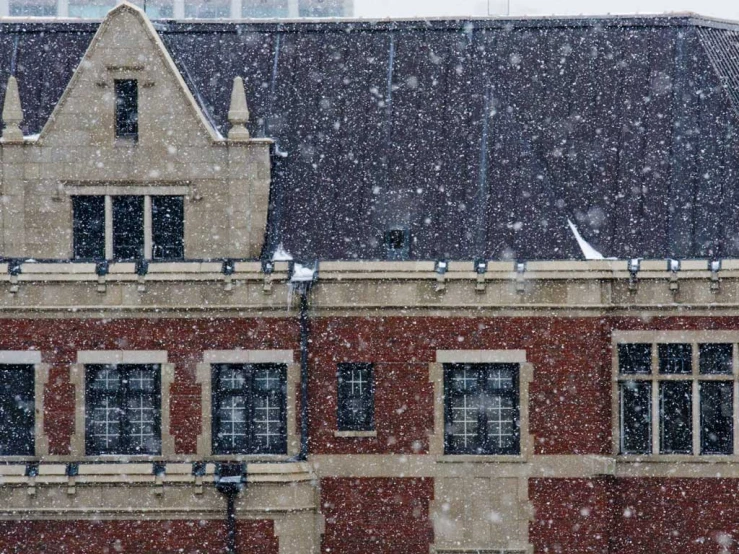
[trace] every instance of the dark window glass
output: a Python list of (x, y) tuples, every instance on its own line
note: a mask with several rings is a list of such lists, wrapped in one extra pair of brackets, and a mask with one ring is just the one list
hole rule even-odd
[(621, 443), (621, 454), (647, 454), (651, 452), (651, 397), (652, 383), (647, 381), (628, 381), (621, 383), (621, 420), (622, 424)]
[(137, 80), (127, 79), (125, 80), (115, 80), (114, 84), (116, 99), (115, 124), (115, 134), (116, 138), (120, 138), (138, 140), (138, 89)]
[(660, 374), (692, 374), (692, 345), (688, 344), (660, 344), (658, 347)]
[(621, 374), (651, 374), (652, 344), (618, 344), (619, 370)]
[(286, 378), (287, 370), (284, 365), (264, 364), (245, 365), (239, 364), (219, 364), (213, 366), (212, 376), (213, 392), (213, 454), (285, 454), (287, 450), (286, 415)]
[(445, 452), (449, 454), (516, 454), (520, 453), (519, 438), (519, 403), (518, 366), (510, 364), (447, 364), (444, 371), (445, 379)]
[(338, 430), (352, 430), (357, 431), (374, 429), (374, 384), (372, 364), (364, 363), (346, 363), (338, 365)]
[(713, 344), (699, 344), (699, 368), (701, 374), (732, 374), (732, 368), (733, 345), (724, 343), (717, 343)]
[(85, 406), (86, 450), (88, 455), (120, 454), (125, 455), (155, 455), (161, 452), (161, 412), (160, 369), (158, 365), (127, 365), (94, 365), (86, 366), (86, 402)]
[(410, 244), (410, 233), (408, 229), (397, 228), (386, 231), (383, 239), (386, 252), (386, 256), (388, 260), (406, 260), (409, 258)]
[(0, 455), (34, 456), (34, 430), (35, 420), (34, 397), (34, 366), (2, 365), (0, 369)]
[(692, 381), (680, 381), (678, 382), (660, 382), (660, 410), (661, 454), (692, 454)]
[(113, 206), (113, 259), (118, 260), (125, 260), (142, 259), (144, 255), (144, 196), (114, 196), (112, 200)]
[(701, 454), (733, 454), (733, 382), (718, 381), (716, 382), (700, 382), (700, 414), (701, 436)]
[(73, 216), (73, 227), (74, 259), (100, 260), (105, 258), (105, 196), (76, 196), (72, 198)]
[(152, 214), (152, 259), (159, 260), (184, 259), (184, 207), (183, 196), (151, 196)]

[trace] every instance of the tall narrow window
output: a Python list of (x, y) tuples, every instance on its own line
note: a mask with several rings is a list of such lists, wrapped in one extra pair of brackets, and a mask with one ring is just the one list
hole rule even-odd
[(692, 454), (692, 383), (688, 381), (678, 381), (676, 382), (663, 382), (659, 383), (660, 401), (660, 452), (664, 454)]
[(518, 365), (512, 364), (446, 364), (444, 369), (445, 381), (445, 454), (520, 454)]
[(213, 454), (285, 454), (287, 450), (286, 411), (286, 385), (287, 369), (284, 365), (268, 364), (219, 364), (213, 366), (212, 375), (213, 399)]
[(374, 380), (372, 363), (343, 363), (338, 366), (337, 376), (338, 380), (338, 431), (369, 431), (374, 430)]
[(88, 455), (120, 454), (135, 455), (155, 455), (161, 452), (161, 413), (160, 366), (156, 365), (94, 365), (86, 366), (86, 388), (85, 409), (86, 431), (86, 450)]
[(124, 80), (115, 80), (114, 86), (116, 99), (115, 114), (115, 137), (125, 139), (136, 141), (138, 140), (138, 85), (136, 80), (130, 79)]
[(652, 383), (647, 381), (629, 381), (620, 383), (621, 405), (621, 454), (646, 454), (651, 452), (651, 399)]
[(34, 456), (34, 426), (35, 422), (34, 401), (34, 367), (29, 365), (0, 365), (0, 455)]
[(179, 259), (184, 258), (184, 207), (183, 196), (151, 196), (152, 220), (152, 259), (156, 260)]
[(117, 260), (127, 260), (140, 259), (144, 257), (144, 196), (115, 196), (112, 201), (113, 205), (113, 258)]
[(733, 454), (733, 383), (723, 381), (707, 382), (700, 382), (700, 415), (701, 437), (701, 454)]
[(73, 247), (75, 259), (96, 260), (105, 259), (105, 196), (76, 196), (72, 198), (73, 218)]

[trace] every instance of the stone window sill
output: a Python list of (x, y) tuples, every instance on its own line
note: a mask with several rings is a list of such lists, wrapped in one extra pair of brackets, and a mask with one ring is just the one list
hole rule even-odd
[(334, 436), (338, 438), (373, 438), (377, 437), (377, 430), (365, 431), (334, 431)]

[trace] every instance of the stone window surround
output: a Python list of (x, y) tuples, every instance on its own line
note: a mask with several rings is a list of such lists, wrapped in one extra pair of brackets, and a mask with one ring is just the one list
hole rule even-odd
[[(70, 452), (71, 457), (89, 460), (107, 460), (124, 457), (128, 460), (172, 459), (175, 455), (174, 440), (170, 430), (170, 388), (174, 381), (174, 373), (175, 365), (168, 362), (168, 351), (156, 350), (95, 350), (93, 351), (77, 351), (77, 363), (70, 365), (70, 381), (75, 387), (75, 432), (71, 439)], [(119, 455), (85, 456), (85, 369), (86, 364), (159, 364), (161, 373), (160, 381), (161, 391), (161, 454), (156, 456), (142, 455), (143, 456)]]
[[(294, 350), (241, 350), (207, 350), (203, 352), (202, 362), (196, 365), (196, 382), (201, 385), (201, 431), (198, 435), (197, 444), (197, 453), (198, 457), (217, 460), (222, 459), (243, 459), (254, 460), (258, 459), (279, 460), (297, 455), (300, 447), (297, 425), (297, 395), (300, 378), (300, 364), (294, 362)], [(287, 365), (287, 389), (286, 393), (287, 403), (286, 415), (287, 421), (287, 453), (283, 455), (250, 454), (221, 456), (212, 454), (212, 364), (227, 364), (257, 364), (261, 363), (282, 364)]]
[[(191, 187), (185, 186), (102, 186), (84, 186), (65, 186), (66, 193), (70, 196), (103, 196), (105, 200), (105, 215), (104, 219), (105, 239), (105, 260), (113, 260), (113, 204), (112, 200), (114, 196), (142, 196), (144, 200), (144, 259), (152, 260), (153, 240), (152, 205), (151, 196), (180, 196), (187, 200), (191, 195)], [(72, 206), (70, 202), (70, 211)]]
[[(735, 461), (739, 456), (739, 426), (736, 421), (739, 410), (739, 331), (689, 330), (669, 330), (621, 331), (615, 330), (612, 335), (612, 451), (619, 461), (630, 461), (681, 462), (685, 461), (709, 463), (718, 461), (729, 460)], [(661, 376), (651, 375), (638, 376), (628, 375), (620, 376), (617, 345), (626, 343), (647, 343), (656, 344), (679, 343), (691, 344), (693, 348), (694, 366), (698, 353), (697, 344), (702, 343), (734, 343), (732, 364), (733, 368), (734, 390), (733, 406), (734, 422), (734, 455), (700, 455), (699, 434), (697, 430), (701, 425), (696, 413), (699, 408), (699, 403), (693, 401), (693, 454), (659, 454), (659, 408), (655, 409), (655, 398), (652, 399), (652, 436), (653, 454), (620, 454), (620, 402), (619, 383), (634, 377), (652, 381), (661, 380)]]
[(35, 456), (31, 457), (25, 456), (1, 456), (2, 461), (27, 461), (48, 456), (48, 439), (44, 430), (44, 390), (49, 378), (50, 365), (42, 362), (41, 352), (37, 350), (0, 350), (0, 364), (15, 365), (32, 365), (34, 369), (34, 408), (35, 412), (34, 425), (34, 442)]
[[(436, 350), (436, 363), (429, 364), (429, 380), (434, 386), (434, 433), (430, 437), (429, 454), (436, 456), (438, 462), (525, 462), (533, 455), (533, 438), (529, 431), (529, 385), (533, 378), (533, 364), (526, 362), (526, 350)], [(443, 366), (448, 363), (506, 363), (519, 365), (520, 455), (444, 455), (444, 383)]]

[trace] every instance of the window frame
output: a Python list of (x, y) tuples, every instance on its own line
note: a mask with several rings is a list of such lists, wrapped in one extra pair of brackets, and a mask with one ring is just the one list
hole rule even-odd
[[(239, 363), (219, 362), (211, 364), (210, 376), (211, 380), (211, 453), (215, 456), (280, 456), (287, 455), (289, 446), (288, 411), (288, 364), (272, 362), (254, 363)], [(280, 423), (279, 444), (273, 448), (260, 448), (256, 446), (255, 423), (255, 406), (254, 399), (259, 396), (255, 382), (255, 372), (266, 370), (279, 371), (281, 375), (278, 396), (278, 404)], [(243, 396), (246, 414), (245, 427), (245, 444), (243, 448), (225, 448), (219, 441), (218, 430), (221, 422), (219, 413), (224, 397), (235, 397)], [(244, 370), (244, 384), (241, 394), (230, 391), (224, 391), (220, 386), (220, 369), (233, 368)], [(266, 396), (273, 397), (274, 395), (268, 392)]]
[[(736, 456), (739, 452), (739, 427), (736, 420), (739, 409), (739, 333), (727, 331), (614, 331), (612, 340), (613, 390), (613, 454), (623, 459), (646, 459), (713, 460)], [(689, 452), (673, 452), (665, 450), (662, 443), (663, 425), (662, 405), (663, 401), (663, 391), (671, 383), (686, 383), (690, 383), (689, 411), (690, 415), (690, 439), (691, 447)], [(645, 383), (649, 385), (649, 449), (643, 452), (633, 451), (624, 448), (626, 433), (623, 418), (622, 390), (628, 382)], [(731, 394), (732, 415), (728, 419), (731, 423), (731, 429), (725, 429), (725, 442), (730, 442), (730, 452), (712, 451), (711, 443), (704, 440), (705, 413), (701, 401), (703, 395), (708, 396), (710, 387), (703, 387), (703, 383), (728, 383)], [(634, 343), (651, 344), (651, 361), (648, 373), (621, 374), (619, 365), (621, 345)], [(731, 373), (716, 373), (702, 372), (701, 361), (701, 345), (732, 345)], [(690, 373), (665, 372), (663, 355), (668, 346), (678, 344), (690, 345)]]
[[(162, 431), (162, 414), (163, 410), (162, 399), (162, 364), (154, 363), (109, 363), (91, 364), (84, 364), (85, 387), (84, 394), (85, 401), (84, 406), (84, 446), (85, 456), (162, 456), (164, 439)], [(122, 373), (122, 387), (116, 395), (121, 397), (121, 409), (123, 413), (121, 420), (121, 437), (122, 447), (114, 451), (98, 450), (94, 448), (93, 434), (92, 401), (93, 397), (111, 397), (113, 393), (104, 393), (93, 390), (90, 376), (93, 371), (99, 371), (113, 369)], [(130, 434), (131, 422), (126, 410), (133, 393), (129, 389), (130, 382), (126, 378), (131, 372), (142, 368), (152, 371), (154, 376), (154, 390), (152, 394), (154, 410), (154, 434), (158, 439), (158, 448), (154, 451), (143, 452), (132, 448), (130, 443), (131, 439)]]
[[(375, 431), (375, 398), (376, 390), (374, 365), (370, 363), (347, 362), (337, 364), (337, 431), (342, 432), (370, 432)], [(347, 404), (352, 397), (345, 397), (343, 393), (342, 380), (342, 374), (356, 371), (367, 371), (367, 390), (365, 399), (359, 396), (359, 400), (363, 414), (363, 421), (351, 421), (351, 409)], [(348, 383), (352, 383), (351, 379)]]
[[(444, 455), (520, 456), (522, 451), (521, 428), (522, 423), (521, 412), (521, 364), (513, 363), (492, 363), (488, 362), (478, 363), (443, 363), (444, 415)], [(455, 397), (464, 397), (464, 394), (454, 390), (451, 386), (451, 373), (457, 369), (473, 370), (477, 373), (476, 378), (479, 394), (486, 394), (488, 400), (495, 397), (511, 399), (513, 404), (513, 445), (508, 448), (496, 446), (490, 441), (486, 431), (488, 422), (484, 407), (484, 401), (480, 401), (477, 411), (477, 433), (479, 441), (479, 447), (474, 445), (467, 449), (455, 448), (452, 444), (449, 431), (452, 424), (452, 403)], [(509, 390), (503, 389), (494, 389), (486, 385), (487, 381), (486, 372), (498, 369), (512, 370), (513, 387)]]
[[(72, 252), (71, 259), (78, 261), (96, 261), (129, 262), (141, 259), (158, 262), (175, 262), (185, 260), (186, 247), (185, 202), (187, 194), (180, 191), (171, 191), (165, 190), (160, 193), (153, 194), (149, 191), (142, 193), (134, 190), (128, 191), (124, 190), (118, 191), (114, 194), (98, 193), (98, 191), (86, 191), (83, 189), (74, 191), (70, 204), (72, 227)], [(143, 223), (142, 227), (143, 253), (142, 258), (135, 258), (116, 256), (116, 251), (114, 217), (114, 205), (116, 198), (139, 197), (143, 199)], [(103, 219), (103, 236), (96, 239), (104, 241), (103, 258), (91, 258), (77, 255), (77, 246), (81, 238), (76, 230), (86, 228), (77, 218), (76, 199), (85, 197), (103, 198), (104, 212)], [(154, 220), (155, 206), (160, 198), (178, 201), (177, 212), (181, 219), (177, 226), (177, 230), (180, 235), (175, 246), (181, 256), (177, 257), (162, 257), (163, 245), (153, 243), (157, 235), (163, 235), (157, 228), (159, 223)]]

